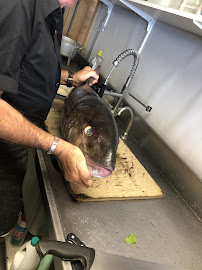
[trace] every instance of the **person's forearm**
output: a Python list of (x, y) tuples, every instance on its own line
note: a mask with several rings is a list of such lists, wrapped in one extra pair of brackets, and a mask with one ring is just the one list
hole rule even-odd
[(53, 142), (53, 135), (50, 134), (39, 128), (30, 122), (24, 117), (15, 109), (6, 102), (0, 97), (0, 138), (1, 139), (14, 143), (20, 144), (25, 146), (38, 148), (47, 151), (49, 150)]
[[(16, 110), (5, 101), (1, 97), (1, 90), (0, 93), (0, 139), (30, 147), (41, 149), (47, 151), (50, 149), (54, 139), (54, 136), (46, 132), (33, 124), (26, 119)], [(86, 164), (85, 158), (79, 148), (65, 141), (60, 138), (57, 146), (54, 152), (58, 159), (64, 176), (68, 181), (73, 182), (79, 185), (86, 186), (92, 185), (92, 179), (88, 170)]]
[[(62, 85), (66, 85), (67, 84), (67, 80), (69, 75), (69, 72), (67, 70), (63, 70), (62, 68), (61, 72), (61, 76), (60, 83)], [(77, 76), (73, 75), (73, 85), (74, 87), (79, 86), (79, 82), (77, 82), (76, 77)]]
[(61, 76), (60, 83), (62, 85), (66, 85), (68, 77), (69, 74), (67, 70), (63, 70), (62, 68), (61, 72)]

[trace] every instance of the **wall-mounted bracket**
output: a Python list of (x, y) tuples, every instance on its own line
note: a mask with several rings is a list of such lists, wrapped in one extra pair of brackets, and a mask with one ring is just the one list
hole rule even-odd
[(112, 10), (114, 6), (115, 5), (106, 0), (99, 0), (102, 2), (106, 5), (107, 5), (107, 9), (108, 8), (106, 16), (103, 22), (101, 27), (101, 31), (104, 32), (105, 29), (111, 14)]
[(130, 9), (136, 13), (141, 17), (148, 22), (147, 28), (146, 30), (147, 32), (144, 37), (139, 47), (138, 52), (140, 54), (150, 34), (156, 21), (157, 20), (146, 13), (129, 3), (128, 1), (124, 0), (118, 0), (125, 5)]
[(134, 6), (127, 1), (123, 0), (118, 0), (125, 5), (130, 9), (132, 10), (145, 20), (148, 22), (147, 31), (150, 31), (154, 24), (154, 23), (156, 20), (152, 17), (146, 13), (139, 9)]
[(193, 20), (193, 23), (197, 26), (202, 30), (202, 22), (196, 21), (198, 20)]

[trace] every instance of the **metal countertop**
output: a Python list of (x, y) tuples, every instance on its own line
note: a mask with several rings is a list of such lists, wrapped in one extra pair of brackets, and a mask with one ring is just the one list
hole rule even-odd
[[(54, 210), (60, 220), (62, 231), (57, 231), (57, 220), (54, 231), (55, 234), (63, 234), (62, 238), (71, 232), (77, 235), (86, 246), (92, 247), (97, 250), (152, 262), (179, 266), (183, 269), (187, 269), (202, 270), (202, 224), (192, 211), (161, 174), (159, 171), (144, 154), (132, 137), (129, 135), (126, 143), (137, 158), (150, 174), (163, 191), (164, 197), (160, 199), (134, 200), (122, 201), (92, 202), (79, 203), (74, 200), (68, 191), (65, 180), (61, 177), (55, 177), (50, 157), (38, 150), (39, 161), (47, 167), (47, 179), (49, 179), (51, 184), (51, 195), (55, 199), (49, 202), (49, 207)], [(124, 243), (125, 238), (129, 236), (130, 232), (136, 234), (137, 240), (137, 244), (128, 244)], [(123, 131), (121, 125), (118, 125), (121, 135)], [(56, 239), (62, 241), (61, 235)], [(56, 217), (52, 216), (53, 224)]]

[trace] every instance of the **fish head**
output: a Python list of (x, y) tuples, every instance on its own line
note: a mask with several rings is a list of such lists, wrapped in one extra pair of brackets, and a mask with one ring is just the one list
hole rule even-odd
[(62, 129), (63, 138), (69, 142), (79, 147), (83, 153), (85, 157), (87, 166), (91, 175), (97, 177), (106, 177), (110, 175), (115, 168), (116, 160), (116, 153), (119, 141), (118, 132), (116, 124), (114, 117), (108, 107), (98, 98), (94, 100), (88, 97), (87, 100), (78, 106), (73, 106), (69, 112), (63, 117)]
[(95, 123), (91, 122), (85, 123), (81, 131), (82, 135), (82, 141), (78, 147), (80, 148), (84, 155), (86, 159), (87, 166), (92, 176), (101, 177), (106, 177), (110, 175), (115, 168), (116, 158), (117, 143), (117, 139), (114, 133), (109, 126), (107, 128), (107, 123), (99, 122), (99, 120)]

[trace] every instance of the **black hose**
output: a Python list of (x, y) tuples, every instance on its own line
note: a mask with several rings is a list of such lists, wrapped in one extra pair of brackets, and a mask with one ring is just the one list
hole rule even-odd
[(103, 83), (100, 90), (98, 94), (99, 94), (100, 97), (102, 97), (106, 89), (106, 85)]

